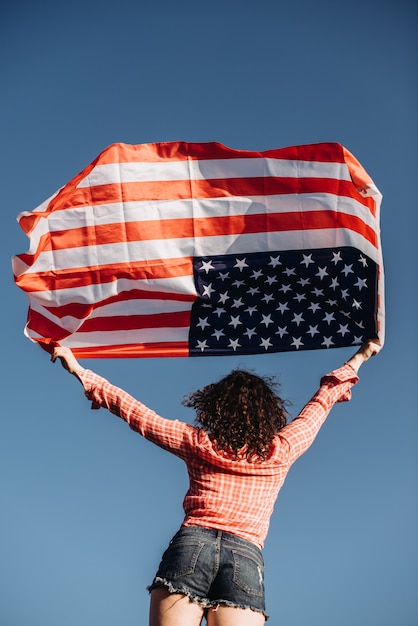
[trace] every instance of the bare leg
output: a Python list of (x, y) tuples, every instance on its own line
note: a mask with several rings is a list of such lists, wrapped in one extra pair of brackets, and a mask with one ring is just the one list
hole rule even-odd
[(152, 590), (151, 594), (150, 615), (149, 626), (200, 626), (203, 617), (204, 609), (197, 604), (190, 601), (187, 596), (180, 594), (175, 594), (169, 593), (167, 589), (160, 587)]
[(208, 626), (264, 626), (265, 622), (265, 618), (263, 614), (258, 612), (253, 611), (250, 609), (241, 609), (222, 605), (214, 609), (209, 609), (207, 617), (207, 622)]

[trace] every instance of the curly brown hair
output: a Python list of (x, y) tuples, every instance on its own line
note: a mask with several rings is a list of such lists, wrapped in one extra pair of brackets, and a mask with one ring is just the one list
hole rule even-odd
[(196, 409), (196, 425), (207, 432), (216, 449), (237, 458), (241, 452), (248, 461), (262, 460), (268, 457), (273, 439), (279, 430), (286, 425), (287, 412), (285, 408), (287, 403), (274, 392), (280, 385), (274, 377), (262, 377), (241, 369), (236, 369), (220, 380), (192, 393), (183, 400), (183, 405)]

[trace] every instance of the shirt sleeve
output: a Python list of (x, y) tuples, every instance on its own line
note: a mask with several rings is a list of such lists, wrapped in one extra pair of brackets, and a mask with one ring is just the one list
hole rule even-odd
[(348, 401), (351, 397), (351, 388), (358, 380), (357, 374), (350, 365), (346, 364), (340, 368), (328, 374), (321, 379), (320, 388), (293, 421), (282, 429), (278, 435), (281, 445), (286, 445), (288, 449), (288, 462), (291, 464), (307, 450), (313, 442), (320, 428), (324, 422), (334, 404), (338, 402)]
[(93, 409), (103, 407), (127, 422), (130, 428), (158, 446), (184, 459), (195, 444), (197, 433), (197, 429), (186, 423), (176, 420), (165, 419), (121, 389), (113, 385), (103, 378), (90, 370), (85, 369), (77, 374), (84, 387), (86, 397), (91, 400)]

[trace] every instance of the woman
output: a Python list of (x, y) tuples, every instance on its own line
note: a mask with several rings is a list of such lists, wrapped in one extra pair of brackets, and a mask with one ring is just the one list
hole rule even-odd
[(104, 407), (125, 420), (131, 428), (159, 446), (182, 458), (187, 466), (190, 483), (184, 502), (185, 516), (182, 526), (170, 542), (151, 586), (150, 626), (199, 626), (205, 614), (209, 626), (261, 626), (267, 618), (264, 601), (264, 581), (262, 549), (274, 503), (291, 465), (311, 444), (334, 403), (351, 399), (351, 386), (357, 382), (359, 366), (381, 350), (378, 342), (368, 341), (341, 367), (322, 378), (320, 388), (296, 418), (286, 426), (285, 402), (274, 392), (274, 381), (237, 369), (221, 380), (191, 394), (184, 404), (196, 408), (196, 426), (160, 417), (128, 394), (92, 372), (82, 367), (68, 348), (56, 347), (52, 355), (53, 363), (58, 357), (66, 369), (80, 380), (94, 408)]

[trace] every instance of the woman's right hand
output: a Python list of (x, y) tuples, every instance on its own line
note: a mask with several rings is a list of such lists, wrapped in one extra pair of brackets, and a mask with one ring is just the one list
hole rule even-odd
[(70, 349), (65, 347), (60, 346), (56, 346), (52, 354), (51, 359), (53, 363), (58, 359), (60, 360), (62, 365), (67, 371), (76, 376), (83, 370), (82, 366), (80, 365)]
[(347, 365), (348, 364), (357, 372), (362, 364), (372, 357), (379, 353), (382, 347), (379, 340), (378, 339), (374, 340), (369, 340), (362, 344), (358, 351), (354, 354), (352, 358), (347, 361)]

